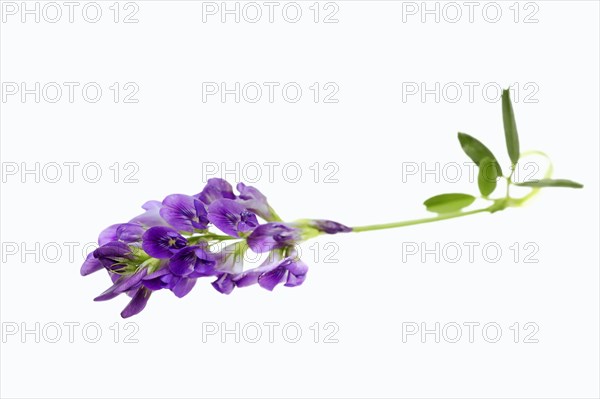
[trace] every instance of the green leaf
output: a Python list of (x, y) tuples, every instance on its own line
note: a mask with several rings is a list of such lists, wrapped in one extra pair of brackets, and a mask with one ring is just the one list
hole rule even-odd
[(518, 133), (510, 96), (509, 90), (504, 90), (502, 96), (502, 108), (504, 129), (507, 148), (510, 159), (513, 165), (517, 163), (519, 159), (520, 153)]
[(479, 166), (478, 182), (478, 186), (482, 196), (487, 197), (496, 189), (498, 176), (497, 171), (497, 161), (491, 159), (486, 157), (481, 162)]
[(528, 181), (520, 183), (514, 183), (518, 186), (529, 187), (558, 187), (579, 188), (583, 188), (582, 184), (570, 180), (564, 179), (539, 179), (541, 180)]
[(488, 158), (495, 162), (496, 167), (498, 176), (502, 176), (503, 174), (500, 166), (492, 152), (482, 143), (478, 140), (468, 134), (459, 132), (458, 137), (460, 143), (463, 150), (469, 157), (473, 162), (479, 166), (481, 162), (484, 158)]
[(451, 193), (447, 194), (443, 194), (432, 197), (423, 202), (428, 211), (439, 213), (446, 213), (458, 211), (470, 205), (475, 201), (475, 197), (469, 194), (455, 193)]

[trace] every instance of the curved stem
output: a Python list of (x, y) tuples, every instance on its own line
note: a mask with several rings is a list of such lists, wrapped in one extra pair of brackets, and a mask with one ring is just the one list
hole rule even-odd
[(511, 168), (511, 172), (507, 178), (506, 176), (506, 189), (505, 198), (508, 199), (510, 198), (510, 187), (513, 182), (512, 179), (514, 172), (516, 168), (516, 165), (512, 165)]
[[(554, 166), (550, 158), (545, 152), (539, 151), (531, 150), (533, 151), (528, 151), (521, 154), (521, 157), (524, 157), (532, 155), (537, 155), (545, 158), (548, 163), (547, 169), (545, 173), (543, 178), (547, 179), (551, 178), (554, 170)], [(511, 199), (515, 206), (520, 206), (527, 201), (536, 195), (540, 190), (539, 186), (538, 188), (534, 188), (526, 195), (520, 198), (513, 198)]]

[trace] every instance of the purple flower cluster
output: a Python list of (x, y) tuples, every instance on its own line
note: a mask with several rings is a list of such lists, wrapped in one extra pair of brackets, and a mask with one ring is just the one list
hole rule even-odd
[[(226, 180), (210, 179), (200, 194), (193, 195), (175, 194), (167, 196), (163, 201), (149, 201), (142, 206), (145, 212), (126, 223), (115, 224), (102, 231), (98, 239), (99, 247), (87, 256), (80, 273), (84, 276), (106, 268), (114, 284), (94, 300), (99, 301), (108, 300), (126, 292), (132, 299), (120, 315), (125, 318), (135, 315), (144, 309), (153, 291), (168, 289), (178, 297), (188, 295), (199, 277), (213, 277), (212, 286), (221, 293), (228, 294), (235, 288), (257, 284), (265, 289), (272, 290), (279, 284), (291, 287), (304, 283), (308, 268), (298, 257), (295, 247), (301, 241), (320, 234), (332, 234), (352, 231), (347, 227), (335, 222), (324, 220), (305, 220), (293, 223), (284, 223), (268, 203), (266, 197), (255, 188), (239, 183), (236, 188), (240, 195), (234, 194), (232, 187)], [(270, 253), (260, 266), (244, 271), (243, 258), (248, 248), (257, 253)], [(234, 242), (217, 251), (210, 248), (216, 244), (230, 240)], [(210, 231), (211, 226), (217, 228), (223, 235)]]

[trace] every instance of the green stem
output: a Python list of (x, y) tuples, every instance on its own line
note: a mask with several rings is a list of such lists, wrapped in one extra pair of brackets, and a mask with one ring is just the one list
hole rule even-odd
[(465, 212), (457, 212), (442, 214), (435, 217), (417, 219), (397, 222), (381, 224), (353, 227), (353, 232), (359, 232), (381, 230), (408, 226), (429, 223), (436, 222), (438, 221), (466, 216), (484, 212), (491, 212), (497, 209), (494, 204), (492, 206)]
[(505, 198), (508, 199), (510, 198), (510, 187), (512, 183), (512, 177), (514, 173), (516, 167), (516, 163), (515, 165), (512, 165), (511, 173), (509, 175), (506, 179), (506, 189)]
[[(528, 151), (521, 154), (521, 158), (528, 156), (535, 155), (543, 157), (548, 163), (546, 171), (544, 174), (543, 178), (547, 179), (551, 178), (554, 170), (554, 166), (549, 157), (545, 152), (539, 151), (531, 150), (533, 151)], [(533, 188), (528, 194), (523, 197), (519, 198), (513, 198), (509, 199), (514, 203), (514, 206), (520, 206), (527, 201), (536, 195), (540, 190), (540, 188)]]

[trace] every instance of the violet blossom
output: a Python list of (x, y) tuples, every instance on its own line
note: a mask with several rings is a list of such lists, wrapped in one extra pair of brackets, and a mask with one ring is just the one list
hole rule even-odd
[[(102, 231), (98, 238), (99, 247), (87, 256), (81, 268), (81, 275), (87, 275), (105, 268), (111, 279), (112, 285), (94, 300), (101, 301), (112, 299), (124, 293), (132, 298), (121, 313), (121, 317), (130, 317), (142, 311), (153, 292), (165, 289), (180, 298), (186, 296), (201, 278), (212, 278), (211, 285), (219, 292), (229, 295), (234, 289), (256, 285), (271, 291), (278, 285), (290, 287), (301, 285), (306, 278), (308, 266), (299, 259), (295, 246), (307, 239), (322, 234), (333, 234), (352, 230), (336, 222), (321, 220), (303, 220), (296, 222), (283, 222), (259, 190), (241, 183), (236, 186), (239, 194), (235, 194), (231, 185), (223, 179), (214, 178), (209, 180), (200, 193), (195, 195), (171, 194), (162, 201), (148, 201), (143, 206), (145, 212), (124, 223), (114, 224)], [(244, 270), (244, 258), (248, 250), (258, 253), (267, 253), (267, 259), (258, 267)], [(214, 246), (228, 241), (233, 241), (217, 251)]]

